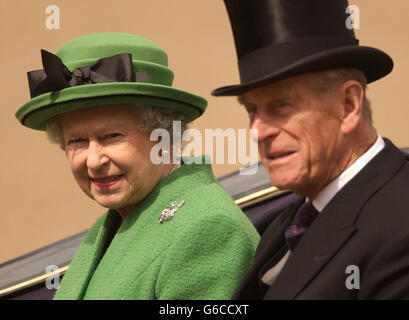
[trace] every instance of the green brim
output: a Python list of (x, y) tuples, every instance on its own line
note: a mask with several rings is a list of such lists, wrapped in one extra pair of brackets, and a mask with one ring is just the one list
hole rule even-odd
[(48, 120), (56, 115), (75, 110), (92, 107), (110, 104), (140, 104), (153, 106), (177, 111), (184, 115), (191, 121), (202, 115), (206, 108), (207, 102), (204, 98), (172, 87), (153, 84), (149, 83), (121, 82), (112, 82), (71, 87), (41, 95), (30, 100), (25, 103), (19, 108), (15, 114), (16, 117), (23, 125), (36, 130), (46, 130), (46, 125)]

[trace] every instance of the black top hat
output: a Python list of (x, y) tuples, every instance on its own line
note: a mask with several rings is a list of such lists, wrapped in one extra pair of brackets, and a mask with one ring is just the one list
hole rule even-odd
[(349, 16), (347, 12), (348, 0), (224, 0), (229, 16), (234, 35), (239, 67), (241, 84), (223, 87), (213, 90), (212, 95), (219, 96), (238, 95), (256, 87), (292, 76), (304, 73), (323, 70), (342, 68), (356, 68), (365, 72), (368, 83), (376, 80), (388, 74), (393, 69), (393, 61), (387, 54), (375, 48), (363, 46), (359, 46), (353, 30), (348, 28), (346, 22)]

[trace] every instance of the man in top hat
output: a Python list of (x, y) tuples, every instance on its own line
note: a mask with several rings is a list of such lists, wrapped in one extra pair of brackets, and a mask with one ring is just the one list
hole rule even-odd
[(392, 299), (409, 298), (409, 158), (387, 139), (380, 136), (372, 124), (370, 104), (365, 95), (366, 85), (385, 76), (392, 70), (393, 62), (387, 54), (375, 48), (360, 46), (352, 30), (346, 26), (348, 0), (329, 1), (325, 0), (271, 0), (249, 1), (225, 0), (234, 35), (242, 84), (220, 88), (213, 91), (216, 96), (236, 95), (249, 113), (251, 128), (258, 129), (258, 141), (261, 158), (274, 185), (292, 191), (301, 197), (275, 218), (264, 232), (252, 265), (232, 297), (236, 299)]

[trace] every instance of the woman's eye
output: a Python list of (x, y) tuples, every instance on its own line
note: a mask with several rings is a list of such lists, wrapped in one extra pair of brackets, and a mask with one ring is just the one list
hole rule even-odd
[(70, 140), (68, 143), (68, 144), (72, 144), (77, 143), (84, 141), (83, 139), (72, 139), (74, 140)]
[(120, 133), (112, 133), (105, 135), (104, 138), (107, 139), (114, 139), (118, 138), (122, 136)]
[(71, 148), (77, 148), (85, 144), (86, 142), (86, 140), (84, 139), (73, 139), (68, 141), (67, 146)]

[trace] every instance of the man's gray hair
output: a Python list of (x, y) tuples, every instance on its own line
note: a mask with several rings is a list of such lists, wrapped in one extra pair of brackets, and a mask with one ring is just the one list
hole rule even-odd
[[(366, 76), (364, 72), (358, 69), (333, 69), (329, 70), (312, 72), (310, 74), (312, 77), (314, 89), (319, 93), (323, 94), (329, 93), (335, 88), (344, 82), (351, 80), (359, 82), (363, 90), (364, 94), (362, 105), (362, 114), (367, 121), (372, 125), (373, 123), (372, 116), (372, 112), (370, 102), (366, 95), (367, 85), (367, 80)], [(240, 104), (244, 105), (246, 104), (245, 99), (243, 94), (238, 96), (238, 100)]]
[[(155, 107), (144, 105), (132, 105), (129, 110), (136, 115), (142, 123), (137, 126), (141, 131), (151, 132), (156, 129), (163, 129), (168, 131), (171, 139), (170, 143), (172, 146), (173, 128), (173, 121), (181, 121), (181, 134), (183, 137), (183, 133), (187, 128), (188, 120), (184, 115), (179, 112), (162, 108)], [(61, 123), (61, 119), (58, 114), (47, 122), (46, 133), (48, 139), (51, 143), (58, 144), (62, 150), (65, 150), (65, 143)]]
[(372, 116), (372, 112), (370, 102), (366, 95), (367, 85), (367, 80), (366, 76), (364, 72), (358, 69), (331, 69), (333, 70), (328, 70), (316, 72), (312, 73), (317, 85), (319, 90), (324, 93), (329, 91), (347, 81), (352, 80), (359, 82), (363, 90), (364, 94), (362, 105), (362, 114), (367, 121), (371, 124), (373, 124)]

